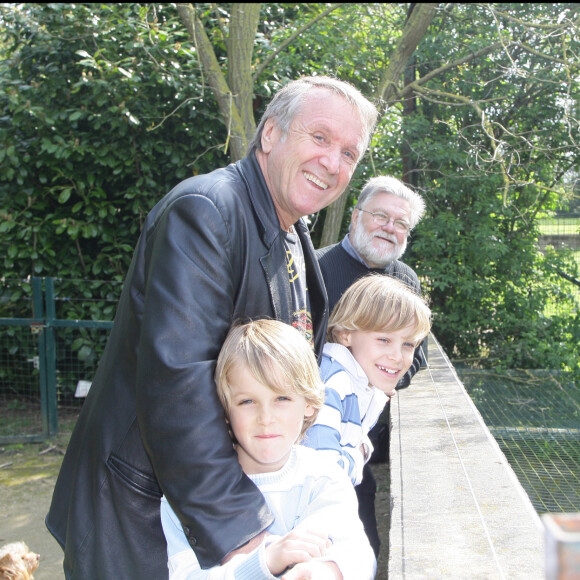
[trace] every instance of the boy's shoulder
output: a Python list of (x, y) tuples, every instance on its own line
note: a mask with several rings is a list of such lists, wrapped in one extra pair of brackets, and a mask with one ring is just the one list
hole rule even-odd
[(341, 482), (345, 477), (348, 485), (352, 487), (350, 480), (346, 474), (339, 466), (334, 456), (330, 456), (324, 452), (299, 444), (292, 445), (290, 456), (283, 468), (276, 472), (253, 474), (249, 475), (250, 479), (257, 485), (264, 494), (294, 491), (298, 489), (305, 490), (321, 490), (325, 488), (332, 482)]
[(346, 476), (344, 472), (339, 466), (335, 457), (329, 455), (323, 451), (301, 445), (295, 445), (294, 450), (296, 457), (296, 467), (299, 472), (305, 476), (330, 478), (342, 478)]

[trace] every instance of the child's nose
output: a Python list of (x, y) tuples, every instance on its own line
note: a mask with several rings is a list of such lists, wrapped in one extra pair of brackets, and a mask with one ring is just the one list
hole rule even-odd
[(399, 362), (403, 359), (402, 349), (396, 346), (393, 346), (390, 351), (389, 354), (390, 358), (395, 361)]
[(266, 425), (270, 424), (273, 420), (273, 414), (270, 408), (266, 407), (262, 407), (260, 410), (259, 419), (258, 419), (260, 424)]

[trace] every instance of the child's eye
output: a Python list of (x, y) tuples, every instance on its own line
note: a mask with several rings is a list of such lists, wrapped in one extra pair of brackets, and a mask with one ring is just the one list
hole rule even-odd
[(242, 399), (244, 400), (240, 400), (238, 403), (239, 406), (247, 405), (253, 403), (253, 400), (249, 399)]
[(290, 397), (286, 396), (280, 396), (276, 399), (279, 401), (291, 401), (292, 399)]
[(412, 342), (407, 342), (403, 345), (407, 348), (412, 348), (414, 350), (416, 348), (416, 344)]

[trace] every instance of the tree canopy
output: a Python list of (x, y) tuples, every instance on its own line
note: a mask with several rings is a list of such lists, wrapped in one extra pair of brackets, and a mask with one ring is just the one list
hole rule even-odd
[[(3, 251), (3, 277), (18, 278), (30, 275), (123, 280), (145, 214), (175, 183), (188, 176), (208, 171), (242, 157), (259, 118), (272, 94), (287, 81), (306, 74), (332, 74), (355, 85), (381, 108), (380, 125), (348, 191), (333, 206), (309, 218), (315, 244), (326, 245), (344, 236), (358, 192), (368, 177), (387, 173), (403, 179), (425, 196), (429, 212), (413, 233), (405, 261), (415, 268), (432, 300), (435, 333), (451, 356), (508, 365), (577, 368), (579, 334), (576, 302), (568, 284), (555, 270), (578, 279), (577, 265), (567, 254), (538, 252), (538, 219), (570, 204), (578, 190), (579, 5), (563, 3), (506, 4), (134, 4), (2, 4), (0, 10), (0, 245)], [(545, 305), (556, 299), (564, 309), (561, 316), (545, 316)]]

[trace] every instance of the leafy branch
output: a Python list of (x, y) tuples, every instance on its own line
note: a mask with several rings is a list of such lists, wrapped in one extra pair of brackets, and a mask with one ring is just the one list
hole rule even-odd
[(252, 77), (253, 82), (256, 83), (258, 78), (283, 51), (297, 38), (331, 13), (341, 7), (345, 5), (345, 3), (331, 4), (322, 12), (296, 30), (285, 40), (270, 54), (264, 60), (256, 69)]

